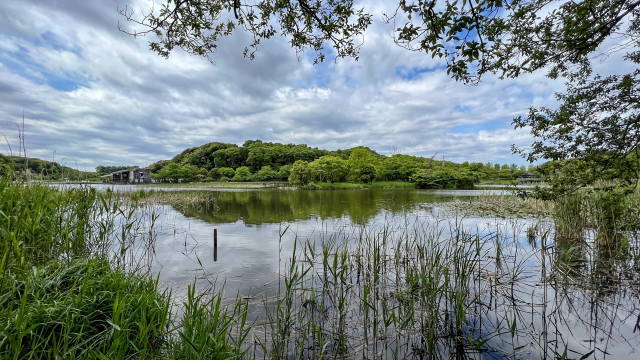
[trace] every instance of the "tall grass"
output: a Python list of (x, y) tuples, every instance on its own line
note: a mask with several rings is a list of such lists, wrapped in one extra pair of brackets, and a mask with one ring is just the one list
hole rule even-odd
[(0, 179), (0, 359), (172, 359), (213, 358), (218, 359), (239, 358), (244, 346), (231, 335), (232, 326), (240, 337), (245, 333), (246, 314), (240, 301), (231, 309), (220, 305), (220, 294), (213, 293), (212, 300), (206, 301), (192, 289), (182, 307), (187, 311), (181, 318), (170, 308), (173, 301), (170, 293), (160, 290), (157, 279), (149, 278), (143, 264), (149, 265), (155, 239), (154, 225), (158, 215), (152, 206), (127, 203), (110, 192), (100, 193), (88, 188), (60, 191), (41, 185), (24, 185)]
[(52, 259), (68, 259), (74, 257), (88, 255), (92, 245), (89, 232), (91, 211), (96, 199), (95, 191), (88, 189), (73, 190), (65, 193), (54, 191), (46, 187), (37, 185), (23, 187), (0, 179), (0, 236), (3, 240), (0, 244), (0, 252), (2, 256), (4, 267), (12, 265), (40, 264)]
[(553, 215), (556, 227), (556, 238), (560, 241), (579, 242), (585, 239), (585, 230), (593, 230), (599, 246), (613, 249), (619, 246), (624, 237), (624, 233), (640, 228), (640, 218), (637, 213), (640, 208), (640, 202), (637, 194), (628, 192), (622, 189), (608, 190), (598, 190), (594, 189), (580, 191), (565, 196), (558, 200)]
[(35, 268), (25, 273), (15, 272), (4, 276), (2, 281), (0, 303), (0, 359), (52, 359), (95, 358), (122, 359), (129, 358), (144, 359), (158, 357), (169, 334), (169, 316), (170, 306), (168, 294), (157, 292), (157, 281), (129, 275), (122, 271), (112, 270), (106, 261), (78, 259), (65, 264), (58, 262)]
[(257, 325), (254, 331), (263, 335), (256, 335), (261, 351), (274, 360), (291, 357), (320, 359), (373, 358), (445, 358), (491, 351), (490, 341), (492, 337), (499, 335), (503, 328), (491, 329), (485, 333), (472, 331), (476, 323), (483, 318), (489, 294), (504, 291), (519, 278), (522, 271), (517, 260), (514, 267), (496, 268), (495, 262), (488, 257), (495, 253), (493, 237), (483, 238), (460, 230), (448, 235), (423, 224), (416, 224), (409, 227), (385, 227), (381, 229), (363, 229), (356, 233), (338, 232), (329, 234), (318, 242), (303, 241), (295, 237), (292, 255), (282, 269), (282, 287), (273, 301), (265, 304), (266, 320), (264, 325)]
[[(249, 327), (247, 323), (247, 305), (241, 301), (235, 301), (231, 308), (223, 303), (222, 295), (215, 287), (200, 293), (196, 293), (196, 287), (192, 285), (188, 287), (187, 298), (183, 303), (180, 321), (176, 328), (177, 335), (172, 340), (168, 358), (188, 360), (192, 359), (213, 360), (242, 358), (246, 350), (245, 341), (248, 335)], [(230, 334), (234, 334), (233, 338)]]
[(556, 235), (556, 241), (574, 244), (584, 240), (584, 231), (587, 224), (587, 219), (585, 215), (586, 204), (586, 199), (583, 193), (578, 192), (570, 195), (565, 196), (557, 201), (553, 215), (555, 223)]

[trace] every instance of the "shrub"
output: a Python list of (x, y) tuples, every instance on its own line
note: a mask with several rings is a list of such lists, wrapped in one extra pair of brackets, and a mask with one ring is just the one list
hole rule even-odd
[(292, 165), (283, 165), (278, 169), (278, 173), (277, 178), (280, 180), (288, 180), (289, 177), (291, 172)]
[(220, 179), (225, 178), (230, 179), (234, 177), (235, 175), (235, 170), (231, 168), (225, 167), (221, 167), (223, 168), (218, 168), (218, 172), (219, 176)]
[(442, 170), (431, 171), (427, 170), (417, 172), (413, 177), (413, 181), (416, 183), (416, 187), (422, 189), (457, 189), (472, 188), (476, 180), (471, 174), (465, 171), (457, 171), (446, 169)]
[(255, 177), (256, 180), (261, 181), (269, 181), (274, 180), (278, 177), (278, 173), (269, 166), (267, 165), (268, 166), (263, 166), (260, 170), (256, 172)]

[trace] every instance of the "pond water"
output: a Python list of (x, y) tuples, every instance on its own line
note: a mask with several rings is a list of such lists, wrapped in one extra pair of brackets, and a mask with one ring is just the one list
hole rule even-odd
[[(196, 203), (175, 207), (165, 204), (153, 205), (141, 210), (156, 214), (153, 250), (148, 262), (152, 273), (159, 276), (160, 282), (179, 296), (195, 280), (202, 288), (211, 283), (223, 284), (227, 296), (238, 294), (250, 303), (250, 309), (256, 309), (278, 293), (295, 247), (338, 239), (356, 248), (363, 238), (381, 232), (403, 239), (420, 230), (435, 238), (450, 242), (461, 241), (461, 232), (476, 235), (478, 251), (476, 262), (479, 274), (470, 284), (476, 300), (467, 304), (465, 337), (486, 339), (472, 351), (464, 350), (461, 358), (494, 359), (510, 358), (523, 359), (555, 358), (582, 359), (640, 359), (640, 319), (638, 235), (629, 233), (624, 255), (609, 259), (595, 241), (587, 239), (582, 247), (553, 241), (553, 224), (550, 219), (530, 217), (499, 218), (488, 216), (464, 216), (447, 206), (452, 201), (472, 201), (482, 195), (502, 195), (510, 193), (500, 189), (439, 191), (399, 190), (320, 190), (312, 191), (267, 189), (251, 190), (172, 188), (152, 187), (156, 190), (189, 193), (208, 200), (206, 206)], [(415, 346), (407, 344), (399, 353), (405, 358), (423, 358)], [(383, 350), (384, 355), (374, 356), (363, 351), (354, 358), (395, 358)], [(144, 189), (140, 186), (119, 186), (114, 189), (122, 192)], [(381, 246), (391, 254), (401, 246), (384, 242)], [(217, 247), (214, 247), (213, 231), (217, 231)], [(448, 350), (441, 353), (449, 357), (455, 352)], [(360, 330), (354, 329), (348, 333), (353, 336)]]
[[(438, 204), (494, 192), (472, 191), (432, 191), (358, 190), (305, 191), (289, 190), (211, 191), (202, 195), (215, 199), (213, 207), (188, 206), (177, 210), (167, 205), (157, 208), (161, 215), (157, 230), (155, 268), (163, 280), (175, 289), (189, 282), (195, 276), (217, 277), (225, 281), (227, 291), (253, 296), (268, 289), (278, 277), (279, 261), (291, 253), (293, 237), (302, 240), (314, 240), (330, 236), (337, 232), (352, 232), (362, 228), (370, 228), (428, 219), (436, 220), (444, 229), (454, 220)], [(467, 227), (486, 232), (495, 231), (496, 222), (485, 218), (464, 218), (459, 220)], [(513, 219), (508, 221), (498, 221), (501, 227), (523, 228), (529, 220)], [(213, 237), (214, 228), (218, 235), (217, 255), (214, 262)], [(284, 228), (288, 228), (284, 243), (279, 237)], [(185, 257), (175, 257), (178, 252)]]

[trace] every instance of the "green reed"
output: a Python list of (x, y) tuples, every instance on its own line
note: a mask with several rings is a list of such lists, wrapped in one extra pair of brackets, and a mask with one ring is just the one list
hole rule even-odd
[(112, 270), (107, 261), (79, 259), (65, 264), (57, 262), (27, 270), (14, 272), (3, 276), (0, 301), (0, 359), (50, 359), (99, 358), (118, 359), (131, 358), (142, 359), (158, 357), (169, 334), (169, 298), (167, 293), (157, 293), (157, 281), (126, 274), (119, 270)]
[[(282, 287), (272, 302), (265, 303), (265, 321), (252, 329), (256, 339), (269, 339), (260, 341), (261, 352), (270, 359), (283, 359), (293, 355), (297, 358), (330, 359), (404, 357), (411, 356), (444, 357), (476, 351), (488, 347), (488, 338), (497, 333), (473, 334), (468, 328), (487, 311), (484, 297), (499, 290), (504, 292), (516, 282), (522, 270), (522, 263), (515, 262), (518, 266), (498, 268), (488, 255), (495, 251), (493, 239), (472, 235), (460, 230), (447, 237), (440, 231), (417, 224), (412, 227), (386, 227), (379, 229), (362, 228), (356, 232), (340, 230), (328, 234), (316, 243), (293, 237), (293, 251), (282, 273)], [(495, 282), (487, 281), (490, 276)]]
[(0, 178), (0, 359), (148, 359), (237, 358), (242, 355), (246, 337), (246, 306), (237, 300), (232, 307), (221, 306), (219, 293), (210, 291), (208, 300), (191, 288), (187, 300), (178, 308), (185, 309), (184, 317), (173, 311), (171, 294), (159, 288), (158, 280), (148, 277), (156, 234), (154, 227), (159, 216), (153, 204), (130, 204), (111, 192), (99, 193), (87, 187), (61, 191), (42, 185), (24, 185)]

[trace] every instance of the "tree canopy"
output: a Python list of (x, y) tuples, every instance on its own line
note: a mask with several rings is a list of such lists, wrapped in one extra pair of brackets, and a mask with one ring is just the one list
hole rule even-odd
[[(503, 76), (514, 77), (549, 66), (554, 76), (567, 73), (573, 65), (584, 67), (589, 65), (588, 55), (613, 34), (623, 37), (629, 46), (637, 46), (639, 0), (593, 0), (571, 1), (529, 0), (400, 0), (393, 13), (385, 15), (384, 20), (395, 25), (394, 39), (401, 46), (447, 60), (447, 71), (456, 79), (473, 82), (486, 72), (496, 72)], [(243, 52), (252, 58), (259, 41), (280, 35), (289, 38), (292, 46), (298, 50), (311, 49), (318, 53), (317, 60), (324, 60), (330, 46), (338, 57), (358, 57), (360, 37), (374, 19), (370, 11), (356, 5), (354, 0), (284, 0), (280, 1), (258, 0), (163, 0), (158, 11), (151, 10), (142, 16), (126, 8), (120, 11), (125, 18), (139, 25), (132, 30), (124, 30), (136, 35), (151, 33), (157, 35), (150, 43), (150, 48), (161, 56), (168, 56), (177, 47), (196, 55), (211, 57), (221, 39), (239, 29), (250, 33), (254, 41)]]

